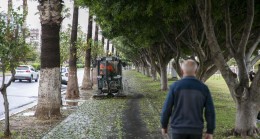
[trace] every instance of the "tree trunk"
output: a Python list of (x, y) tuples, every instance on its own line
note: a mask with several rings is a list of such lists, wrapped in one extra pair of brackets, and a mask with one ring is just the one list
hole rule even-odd
[[(13, 8), (13, 4), (12, 0), (8, 0), (8, 5), (7, 18), (7, 26), (9, 27), (10, 26), (11, 18), (11, 13)], [(8, 31), (8, 30), (7, 29), (7, 31)], [(8, 34), (8, 33), (7, 32), (7, 34)]]
[(156, 81), (157, 79), (157, 73), (154, 67), (151, 67), (151, 72), (153, 81)]
[(35, 115), (37, 119), (49, 119), (52, 117), (60, 117), (61, 115), (60, 111), (61, 93), (60, 67), (60, 63), (59, 42), (59, 38), (60, 26), (58, 25), (48, 25), (42, 24), (42, 35), (41, 60), (41, 64), (40, 79), (38, 93), (38, 102), (36, 110)]
[(235, 132), (233, 132), (237, 135), (241, 135), (242, 137), (249, 136), (253, 136), (260, 132), (258, 131), (257, 126), (257, 120), (256, 120), (258, 112), (259, 112), (255, 106), (257, 105), (252, 102), (248, 101), (245, 102), (237, 103), (236, 122), (235, 123)]
[(79, 98), (79, 90), (78, 85), (77, 72), (77, 68), (76, 64), (77, 60), (77, 50), (76, 46), (77, 38), (78, 18), (78, 13), (79, 9), (74, 3), (74, 7), (73, 18), (72, 25), (71, 40), (70, 49), (69, 66), (69, 75), (67, 87), (66, 98), (69, 99), (74, 99)]
[(61, 89), (60, 72), (60, 68), (58, 67), (56, 68), (49, 68), (41, 69), (40, 76), (40, 80), (38, 94), (38, 102), (35, 114), (36, 118), (44, 120), (49, 119), (53, 117), (60, 117), (61, 115), (60, 111), (61, 93)]
[(109, 53), (109, 40), (107, 40), (106, 53), (107, 57)]
[(6, 88), (5, 85), (1, 91), (4, 101), (5, 116), (5, 120), (4, 135), (5, 137), (9, 137), (11, 134), (10, 130), (9, 115), (9, 104), (6, 91)]
[(93, 76), (92, 74), (93, 78), (93, 84), (97, 84), (98, 82), (97, 78), (98, 70), (96, 66), (94, 69), (93, 67)]
[(177, 73), (173, 66), (170, 66), (172, 79), (177, 79)]
[(85, 62), (84, 75), (82, 84), (81, 89), (86, 90), (91, 90), (92, 88), (91, 75), (90, 77), (91, 70), (91, 66), (90, 68), (91, 63), (90, 58), (91, 60), (91, 50), (89, 49), (88, 51), (87, 49)]
[(161, 90), (165, 91), (166, 90), (168, 89), (168, 85), (167, 72), (167, 66), (166, 65), (162, 65), (160, 68), (161, 75), (160, 78), (161, 86)]
[(105, 39), (103, 35), (101, 40), (102, 46), (102, 51), (104, 49)]
[[(233, 44), (238, 44), (236, 48), (230, 43), (226, 45), (230, 50), (229, 54), (233, 55), (238, 65), (239, 71), (238, 76), (232, 72), (227, 64), (225, 59), (221, 51), (222, 51), (215, 33), (214, 26), (214, 22), (212, 17), (212, 7), (211, 0), (204, 1), (202, 0), (198, 0), (197, 3), (198, 8), (202, 21), (208, 43), (210, 47), (210, 51), (212, 56), (214, 56), (214, 62), (217, 67), (220, 71), (225, 81), (229, 88), (231, 95), (236, 102), (237, 110), (235, 126), (235, 131), (234, 129), (236, 135), (241, 135), (244, 139), (247, 136), (254, 136), (258, 133), (256, 127), (256, 120), (257, 114), (259, 110), (259, 91), (260, 71), (256, 75), (255, 81), (258, 81), (257, 87), (254, 81), (251, 84), (249, 88), (248, 73), (247, 75), (246, 65), (245, 52), (253, 21), (254, 15), (254, 0), (247, 0), (247, 16), (245, 21), (243, 24), (244, 30), (241, 34), (241, 40)], [(227, 26), (226, 29), (228, 33), (226, 33), (227, 38), (226, 41), (229, 42), (232, 37), (230, 31), (231, 30), (230, 26)], [(229, 15), (229, 11), (228, 7), (225, 14)]]
[(26, 20), (28, 13), (28, 9), (27, 0), (23, 0), (23, 26), (22, 28), (23, 40), (25, 44), (26, 34)]
[(62, 8), (62, 0), (54, 0), (50, 1), (46, 0), (39, 1), (40, 6), (39, 4), (38, 8), (40, 13), (40, 19), (42, 28), (41, 47), (41, 64), (40, 79), (38, 93), (38, 103), (36, 109), (35, 115), (37, 119), (49, 119), (53, 117), (60, 117), (61, 115), (60, 111), (61, 93), (61, 88), (60, 65), (60, 35), (59, 37), (60, 30), (60, 26), (63, 18), (61, 14)]
[(85, 61), (85, 65), (84, 72), (83, 80), (82, 84), (81, 89), (86, 90), (92, 89), (92, 83), (90, 74), (91, 70), (91, 43), (90, 41), (92, 37), (92, 28), (93, 18), (90, 14), (89, 16), (88, 31), (87, 37), (88, 47), (86, 51)]
[(137, 66), (136, 67), (137, 72), (140, 72), (140, 68), (141, 67)]
[(146, 75), (146, 70), (144, 66), (142, 66), (142, 74), (145, 75)]
[(114, 46), (112, 46), (112, 55), (114, 55)]
[(149, 66), (146, 66), (145, 68), (146, 72), (146, 76), (148, 77), (152, 76), (150, 74), (150, 70)]
[[(99, 45), (98, 47), (99, 44), (98, 43), (98, 36), (99, 28), (97, 24), (96, 23), (95, 30), (95, 34), (94, 39), (96, 47), (94, 48), (98, 49)], [(98, 83), (97, 76), (97, 67), (94, 67), (93, 70), (92, 79), (93, 77), (93, 84), (97, 84)], [(96, 61), (98, 55), (97, 51), (94, 56), (93, 60)], [(103, 48), (102, 49), (103, 51)]]

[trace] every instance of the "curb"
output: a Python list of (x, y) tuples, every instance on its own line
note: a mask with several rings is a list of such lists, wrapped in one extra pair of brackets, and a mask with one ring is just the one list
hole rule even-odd
[[(10, 113), (9, 116), (10, 117), (14, 115), (24, 111), (33, 107), (37, 105), (37, 100), (35, 100), (30, 102), (29, 102), (20, 106), (10, 109), (9, 112)], [(2, 113), (0, 115), (0, 121), (4, 120), (5, 119), (5, 115), (6, 114)], [(62, 90), (61, 95), (64, 95), (66, 93), (66, 89), (64, 90)]]

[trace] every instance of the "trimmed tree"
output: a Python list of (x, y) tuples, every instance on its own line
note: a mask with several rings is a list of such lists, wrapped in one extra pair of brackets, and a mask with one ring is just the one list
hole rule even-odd
[(67, 85), (66, 98), (69, 99), (74, 99), (79, 98), (79, 90), (78, 86), (77, 69), (77, 39), (78, 21), (78, 13), (79, 9), (75, 2), (74, 3), (73, 18), (72, 25), (71, 36), (69, 60), (69, 76)]
[(63, 0), (51, 0), (53, 1), (45, 0), (39, 0), (39, 4), (38, 8), (40, 13), (40, 18), (42, 30), (41, 42), (41, 63), (40, 80), (38, 94), (38, 102), (36, 110), (35, 115), (37, 119), (49, 119), (53, 117), (60, 117), (61, 115), (60, 111), (61, 93), (61, 88), (60, 65), (60, 46), (59, 42), (60, 38), (60, 30), (62, 19), (63, 19), (61, 13), (63, 5)]
[(87, 42), (85, 58), (85, 63), (83, 79), (81, 89), (85, 90), (89, 90), (92, 89), (93, 84), (92, 86), (91, 75), (91, 53), (92, 37), (92, 31), (93, 21), (93, 17), (90, 13), (90, 8), (89, 11), (89, 16), (88, 25)]

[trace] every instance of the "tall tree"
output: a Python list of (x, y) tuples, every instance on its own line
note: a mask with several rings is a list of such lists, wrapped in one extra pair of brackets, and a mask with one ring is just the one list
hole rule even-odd
[(13, 1), (12, 0), (8, 0), (8, 5), (7, 18), (7, 27), (11, 26), (10, 25), (11, 19), (11, 14), (13, 13), (11, 13), (13, 9)]
[(109, 39), (107, 39), (106, 50), (106, 54), (108, 57), (110, 43)]
[[(97, 22), (95, 25), (94, 41), (94, 44), (95, 48), (94, 46), (95, 51), (93, 53), (92, 51), (93, 57), (93, 59), (92, 60), (94, 64), (98, 56), (98, 53), (100, 49), (98, 37), (99, 28)], [(92, 73), (93, 84), (97, 84), (97, 67), (93, 67), (93, 75)]]
[(95, 31), (94, 40), (97, 45), (98, 43), (98, 36), (99, 28), (97, 22), (95, 26)]
[(103, 49), (104, 49), (105, 39), (103, 35), (101, 40), (102, 48)]
[[(252, 29), (254, 21), (258, 22), (257, 25), (259, 25), (259, 20), (255, 20), (254, 20), (255, 14), (255, 1), (251, 0), (243, 1), (239, 2), (240, 9), (245, 9), (243, 21), (241, 27), (241, 31), (238, 36), (233, 36), (233, 31), (231, 27), (232, 16), (231, 7), (231, 3), (236, 1), (225, 1), (224, 6), (225, 12), (224, 10), (225, 31), (225, 40), (226, 42), (224, 46), (229, 50), (229, 54), (234, 58), (238, 66), (239, 72), (238, 74), (233, 73), (226, 62), (223, 53), (221, 53), (223, 47), (221, 47), (214, 28), (214, 13), (213, 15), (214, 8), (211, 0), (204, 1), (202, 0), (198, 0), (196, 1), (203, 25), (208, 43), (210, 48), (211, 55), (214, 56), (214, 62), (220, 71), (229, 88), (231, 94), (233, 98), (236, 103), (237, 109), (235, 127), (234, 133), (237, 135), (240, 135), (244, 137), (249, 136), (256, 136), (259, 132), (257, 128), (257, 123), (256, 119), (257, 115), (260, 110), (260, 90), (259, 86), (260, 80), (260, 70), (258, 70), (254, 79), (251, 84), (249, 83), (248, 72), (248, 64), (246, 58), (247, 52), (251, 53), (256, 50), (257, 46), (259, 43), (259, 28), (255, 30), (257, 30), (256, 34)], [(252, 36), (256, 36), (254, 41), (250, 44), (250, 37), (254, 37)], [(233, 14), (239, 10), (235, 10)], [(245, 6), (246, 8), (242, 7)]]
[(23, 38), (25, 42), (26, 34), (26, 24), (27, 24), (26, 20), (28, 13), (28, 7), (27, 0), (23, 0), (23, 23), (24, 23), (22, 28), (23, 30), (22, 34), (23, 32)]
[(87, 46), (85, 58), (85, 64), (83, 80), (82, 84), (81, 89), (85, 90), (92, 89), (91, 72), (91, 54), (92, 38), (92, 33), (93, 21), (93, 17), (90, 12), (90, 7), (89, 9), (89, 16), (88, 25), (87, 42)]
[(79, 89), (78, 85), (77, 70), (77, 64), (76, 66), (77, 58), (77, 39), (78, 21), (78, 13), (79, 9), (75, 2), (74, 1), (73, 18), (72, 25), (71, 36), (70, 49), (69, 66), (69, 75), (67, 87), (66, 98), (68, 99), (72, 99), (79, 98)]
[(41, 63), (40, 80), (38, 94), (38, 102), (36, 110), (35, 115), (38, 119), (49, 119), (52, 117), (60, 117), (61, 115), (60, 111), (61, 93), (60, 69), (60, 46), (59, 42), (60, 38), (60, 30), (62, 19), (63, 19), (61, 13), (63, 5), (63, 0), (51, 0), (53, 1), (45, 0), (39, 0), (39, 4), (38, 8), (40, 13), (40, 20), (42, 29), (41, 44)]
[(113, 55), (114, 53), (114, 46), (112, 44), (112, 51), (111, 49)]

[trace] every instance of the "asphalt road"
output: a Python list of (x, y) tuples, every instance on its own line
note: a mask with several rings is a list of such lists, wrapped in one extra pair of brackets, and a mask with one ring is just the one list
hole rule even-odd
[[(26, 108), (26, 106), (37, 102), (38, 94), (38, 90), (39, 82), (36, 82), (32, 81), (32, 83), (28, 83), (30, 82), (23, 80), (25, 81), (19, 82), (17, 79), (17, 81), (12, 83), (8, 88), (7, 90), (9, 105), (9, 109), (11, 114), (16, 112), (19, 109), (24, 108), (22, 107)], [(2, 95), (0, 97), (0, 118), (1, 120), (4, 116), (4, 103)], [(78, 76), (79, 86), (81, 86), (82, 81), (83, 77), (83, 73), (84, 73), (83, 69), (79, 69), (78, 72)], [(66, 85), (62, 85), (61, 92), (62, 90), (62, 92), (66, 90)], [(0, 76), (0, 82), (2, 79), (1, 78)]]

